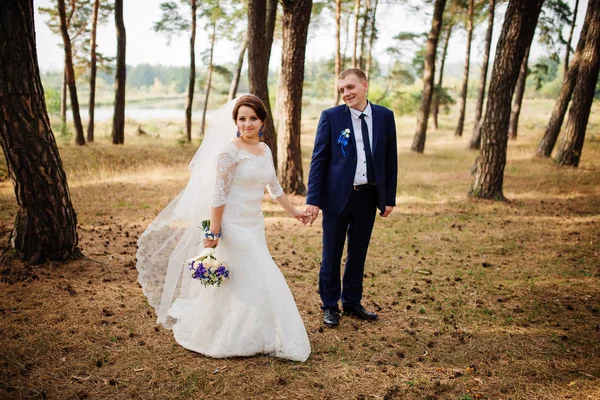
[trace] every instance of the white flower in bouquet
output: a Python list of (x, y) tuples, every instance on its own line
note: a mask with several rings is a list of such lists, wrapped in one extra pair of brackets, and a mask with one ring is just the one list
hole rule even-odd
[(217, 260), (215, 256), (215, 248), (205, 248), (201, 254), (188, 260), (187, 264), (191, 267), (189, 268), (192, 272), (192, 278), (200, 281), (205, 287), (213, 285), (220, 286), (223, 280), (229, 278), (230, 272), (225, 262)]

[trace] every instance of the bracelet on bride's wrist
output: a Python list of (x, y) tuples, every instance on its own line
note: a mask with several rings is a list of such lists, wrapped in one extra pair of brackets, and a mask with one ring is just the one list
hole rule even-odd
[(210, 230), (205, 230), (205, 237), (209, 240), (213, 241), (218, 239), (222, 236), (220, 232), (215, 234)]

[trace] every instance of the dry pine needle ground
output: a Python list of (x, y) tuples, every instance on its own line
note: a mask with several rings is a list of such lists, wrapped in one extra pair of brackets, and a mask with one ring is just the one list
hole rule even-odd
[[(317, 280), (320, 252), (320, 223), (305, 228), (285, 216), (272, 199), (264, 198), (268, 243), (295, 296), (313, 347), (311, 358), (303, 365), (264, 356), (216, 361), (185, 350), (176, 344), (170, 332), (155, 324), (155, 316), (138, 286), (135, 265), (136, 240), (147, 225), (187, 182), (186, 164), (198, 146), (181, 146), (167, 137), (135, 139), (133, 123), (124, 148), (97, 143), (81, 148), (63, 144), (60, 148), (78, 215), (81, 247), (87, 258), (62, 265), (51, 263), (31, 267), (6, 257), (3, 263), (0, 304), (0, 397), (6, 399), (71, 399), (94, 398), (126, 399), (253, 398), (286, 399), (600, 399), (600, 125), (598, 104), (593, 111), (580, 168), (559, 168), (550, 161), (530, 157), (542, 132), (544, 116), (535, 117), (538, 103), (526, 103), (518, 141), (510, 143), (505, 179), (506, 203), (468, 200), (469, 168), (476, 154), (465, 149), (468, 138), (452, 139), (454, 115), (443, 117), (440, 131), (429, 133), (425, 155), (417, 155), (408, 151), (414, 124), (413, 117), (399, 118), (400, 167), (397, 210), (386, 221), (378, 217), (366, 267), (364, 305), (380, 314), (380, 321), (370, 323), (344, 318), (339, 329), (322, 329)], [(16, 209), (11, 183), (0, 182), (0, 240), (6, 243)], [(303, 136), (303, 158), (308, 163), (316, 120), (308, 122)], [(165, 127), (158, 123), (144, 129), (156, 132)], [(304, 198), (292, 198), (300, 207)]]

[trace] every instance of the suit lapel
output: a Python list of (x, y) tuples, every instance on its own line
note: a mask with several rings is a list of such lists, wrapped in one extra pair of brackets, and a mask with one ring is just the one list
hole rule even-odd
[(344, 127), (350, 129), (351, 133), (350, 138), (353, 145), (354, 152), (356, 157), (357, 146), (356, 143), (355, 134), (352, 121), (352, 115), (349, 108), (346, 106), (342, 108), (342, 114), (344, 122)]
[(372, 136), (372, 156), (375, 157), (375, 153), (378, 141), (378, 137), (380, 129), (379, 128), (382, 124), (382, 114), (377, 111), (379, 111), (373, 103), (371, 103), (372, 119), (372, 131), (373, 129)]

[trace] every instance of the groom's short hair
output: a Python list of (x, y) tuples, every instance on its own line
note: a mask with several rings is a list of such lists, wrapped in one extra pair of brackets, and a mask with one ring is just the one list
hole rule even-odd
[(364, 71), (358, 68), (351, 68), (344, 71), (338, 76), (338, 80), (340, 80), (344, 79), (350, 75), (354, 74), (354, 75), (358, 77), (359, 80), (363, 81), (367, 81), (367, 77)]

